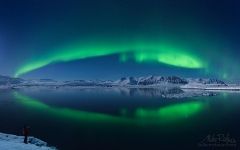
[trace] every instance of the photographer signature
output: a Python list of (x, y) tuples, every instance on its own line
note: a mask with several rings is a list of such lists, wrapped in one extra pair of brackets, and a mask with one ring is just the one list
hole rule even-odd
[(207, 135), (201, 142), (200, 141), (198, 145), (202, 147), (212, 147), (210, 146), (215, 147), (235, 147), (237, 146), (237, 142), (235, 138), (230, 137), (230, 134), (211, 134)]

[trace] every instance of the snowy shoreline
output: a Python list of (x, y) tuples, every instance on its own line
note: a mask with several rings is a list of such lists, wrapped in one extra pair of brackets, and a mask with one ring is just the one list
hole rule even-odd
[(104, 86), (82, 86), (84, 85), (70, 86), (72, 85), (65, 86), (57, 85), (59, 86), (51, 85), (40, 85), (22, 86), (17, 85), (19, 86), (0, 86), (0, 90), (11, 90), (30, 89), (51, 89), (55, 90), (60, 89), (96, 89), (100, 88), (109, 89), (117, 89), (115, 88), (124, 89), (162, 89), (164, 90), (177, 88), (183, 90), (192, 90), (211, 91), (233, 91), (240, 92), (240, 86), (200, 86), (182, 85), (145, 85), (147, 86), (139, 85), (122, 85)]
[(27, 144), (23, 143), (24, 136), (18, 136), (10, 134), (0, 133), (0, 149), (3, 150), (58, 150), (54, 147), (49, 147), (47, 143), (41, 140), (30, 136), (28, 139), (29, 143)]
[(240, 91), (240, 86), (236, 85), (233, 85), (229, 84), (225, 86), (219, 85), (221, 86), (217, 85), (216, 86), (212, 85), (192, 85), (187, 84), (179, 87), (182, 89), (189, 89), (204, 90), (209, 90), (224, 91)]

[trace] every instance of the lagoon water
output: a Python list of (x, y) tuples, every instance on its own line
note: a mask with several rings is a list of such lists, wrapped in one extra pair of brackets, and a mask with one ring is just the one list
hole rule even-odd
[(45, 141), (61, 150), (72, 150), (109, 149), (115, 150), (142, 149), (221, 149), (239, 149), (240, 140), (240, 131), (239, 127), (240, 123), (240, 93), (234, 92), (221, 92), (214, 96), (208, 96), (173, 98), (164, 98), (164, 92), (159, 94), (160, 91), (155, 89), (129, 89), (107, 88), (61, 88), (57, 89), (43, 88), (25, 88), (17, 90), (0, 90), (0, 116), (1, 120), (0, 127), (0, 132), (21, 135), (23, 125), (26, 124), (31, 127), (30, 134)]

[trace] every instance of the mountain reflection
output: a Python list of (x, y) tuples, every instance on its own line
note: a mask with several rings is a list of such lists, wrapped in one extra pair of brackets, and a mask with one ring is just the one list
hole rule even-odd
[(119, 92), (121, 95), (128, 96), (136, 96), (153, 97), (171, 98), (185, 98), (189, 97), (206, 96), (213, 96), (217, 94), (214, 92), (202, 90), (184, 90), (174, 87), (176, 88), (117, 88), (116, 87), (115, 92)]
[[(200, 112), (204, 108), (205, 104), (200, 101), (193, 101), (176, 104), (172, 104), (156, 108), (143, 108), (139, 107), (132, 110), (126, 109), (124, 110), (124, 114), (120, 115), (111, 115), (113, 114), (95, 112), (78, 110), (76, 109), (57, 107), (48, 105), (39, 100), (23, 95), (17, 92), (14, 92), (13, 95), (21, 104), (27, 108), (33, 109), (35, 111), (42, 111), (54, 117), (60, 117), (66, 119), (70, 119), (71, 121), (75, 121), (88, 122), (113, 124), (124, 125), (129, 125), (140, 124), (144, 125), (153, 124), (172, 123), (178, 121), (183, 121), (187, 118), (192, 116)], [(142, 92), (146, 93), (146, 91), (150, 91), (153, 93), (151, 88), (147, 90), (139, 90)], [(131, 91), (137, 91), (140, 89), (131, 89)], [(170, 93), (175, 91), (171, 89)], [(179, 92), (181, 91), (176, 91)]]

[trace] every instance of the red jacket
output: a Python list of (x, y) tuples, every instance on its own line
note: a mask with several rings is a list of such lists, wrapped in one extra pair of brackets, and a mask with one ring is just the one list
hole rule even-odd
[(23, 134), (24, 136), (28, 136), (29, 134), (29, 129), (28, 128), (24, 128), (23, 130)]

